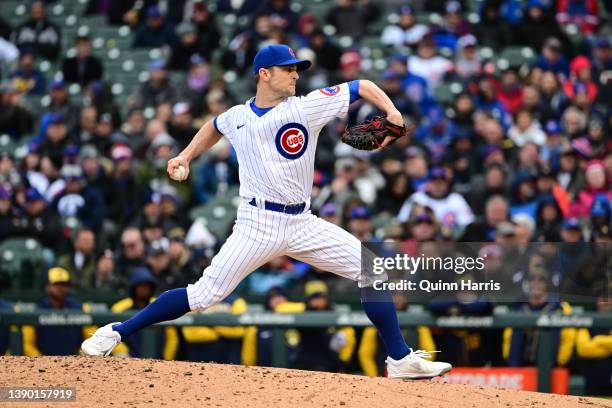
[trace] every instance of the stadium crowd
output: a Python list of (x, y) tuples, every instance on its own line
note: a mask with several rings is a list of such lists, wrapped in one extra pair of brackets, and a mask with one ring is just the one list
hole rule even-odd
[[(326, 13), (313, 13), (286, 0), (201, 1), (89, 0), (87, 15), (106, 15), (108, 26), (131, 26), (133, 49), (162, 48), (164, 57), (150, 61), (147, 77), (121, 107), (115, 101), (103, 61), (92, 54), (92, 39), (87, 34), (76, 37), (70, 57), (62, 46), (62, 30), (46, 17), (46, 9), (53, 1), (30, 1), (27, 20), (18, 26), (0, 18), (0, 67), (0, 247), (16, 239), (33, 238), (41, 245), (41, 256), (31, 279), (24, 280), (0, 265), (0, 291), (19, 289), (47, 290), (41, 308), (83, 308), (69, 290), (106, 290), (126, 296), (111, 308), (120, 311), (143, 308), (157, 293), (195, 281), (229, 233), (232, 225), (219, 233), (191, 214), (229, 194), (237, 194), (238, 165), (234, 150), (224, 139), (192, 167), (189, 183), (172, 182), (165, 174), (167, 160), (184, 148), (202, 124), (253, 94), (254, 82), (246, 81), (241, 95), (231, 91), (222, 74), (231, 71), (246, 79), (258, 47), (271, 43), (289, 43), (299, 56), (313, 61), (313, 67), (299, 76), (298, 93), (360, 78), (376, 80), (416, 129), (413, 135), (376, 154), (354, 150), (338, 140), (345, 126), (364, 121), (378, 112), (362, 100), (352, 105), (347, 118), (326, 127), (319, 138), (311, 209), (317, 214), (348, 229), (362, 241), (395, 240), (413, 248), (429, 243), (480, 242), (489, 262), (507, 266), (505, 278), (524, 284), (526, 300), (511, 306), (527, 312), (569, 312), (570, 304), (548, 293), (576, 293), (590, 296), (599, 311), (610, 314), (609, 258), (612, 206), (612, 113), (612, 32), (605, 22), (612, 3), (593, 0), (519, 0), (381, 2), (364, 0), (330, 0)], [(257, 269), (222, 306), (236, 314), (246, 311), (245, 296), (262, 295), (268, 310), (294, 312), (331, 309), (327, 294), (348, 284), (288, 258), (280, 258)], [(271, 339), (267, 329), (190, 327), (164, 331), (159, 357), (203, 359), (270, 364)], [(482, 333), (418, 329), (419, 344), (446, 350), (442, 359), (458, 365), (528, 365), (534, 363), (537, 338), (529, 331), (507, 331), (492, 342)], [(303, 330), (290, 336), (296, 367), (339, 371), (356, 355), (365, 373), (375, 375), (383, 364), (375, 333), (364, 332), (360, 341), (352, 328), (335, 331)], [(598, 360), (597, 370), (610, 371), (612, 335), (564, 328), (556, 337), (559, 365), (568, 364), (575, 348), (579, 357)], [(79, 343), (62, 342), (63, 350), (46, 350), (58, 334), (30, 327), (23, 329), (29, 355), (63, 353)], [(435, 314), (491, 314), (494, 304), (490, 301), (464, 302), (459, 293), (457, 300), (428, 305)], [(384, 50), (384, 66), (372, 67), (369, 49), (359, 43), (377, 28), (377, 46)], [(229, 14), (249, 21), (224, 41), (221, 17)], [(498, 55), (520, 46), (532, 51), (534, 59), (502, 62)], [(50, 104), (41, 115), (34, 115), (24, 100), (31, 95), (49, 96)], [(62, 75), (49, 78), (37, 68), (42, 60), (56, 61)], [(67, 88), (76, 82), (84, 90), (81, 104), (72, 102)], [(117, 353), (139, 356), (137, 339)], [(171, 72), (185, 72), (181, 82), (172, 81)], [(406, 299), (397, 298), (398, 310), (406, 308)], [(545, 242), (560, 243), (547, 252)], [(306, 302), (290, 301), (295, 293)]]

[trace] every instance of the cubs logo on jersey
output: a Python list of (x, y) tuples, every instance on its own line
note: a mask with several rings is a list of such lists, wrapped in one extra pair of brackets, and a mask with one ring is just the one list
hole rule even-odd
[(278, 131), (275, 138), (276, 148), (281, 155), (287, 159), (294, 160), (302, 156), (306, 150), (308, 143), (308, 131), (302, 124), (293, 122), (294, 123), (289, 123), (281, 127)]
[(333, 96), (337, 94), (340, 90), (340, 86), (338, 85), (334, 85), (336, 86), (332, 86), (320, 89), (320, 92), (327, 96)]

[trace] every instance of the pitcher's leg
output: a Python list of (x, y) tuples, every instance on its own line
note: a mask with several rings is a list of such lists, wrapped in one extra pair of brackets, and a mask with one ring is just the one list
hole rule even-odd
[(351, 234), (338, 226), (316, 217), (312, 216), (301, 227), (300, 234), (293, 237), (289, 244), (290, 248), (288, 255), (326, 271), (357, 281), (361, 289), (362, 305), (367, 316), (377, 328), (386, 346), (389, 356), (395, 359), (401, 359), (409, 353), (409, 349), (401, 333), (394, 304), (389, 293), (371, 293), (375, 290), (368, 286), (372, 283), (362, 275), (361, 266), (361, 242)]
[(192, 310), (202, 310), (219, 302), (232, 292), (241, 280), (255, 269), (282, 253), (286, 246), (283, 235), (278, 234), (279, 228), (287, 228), (287, 226), (260, 210), (240, 208), (241, 217), (237, 222), (234, 230), (219, 252), (213, 259), (210, 266), (205, 269), (202, 276), (198, 281), (183, 288), (166, 291), (154, 301), (124, 323), (112, 323), (97, 330), (92, 337), (84, 341), (81, 348), (86, 355), (107, 355), (119, 342), (135, 332), (156, 323), (175, 319)]

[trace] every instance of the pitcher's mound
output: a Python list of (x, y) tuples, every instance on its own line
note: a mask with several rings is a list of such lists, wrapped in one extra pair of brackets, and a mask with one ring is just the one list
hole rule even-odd
[(48, 403), (8, 404), (0, 401), (0, 406), (39, 407), (73, 406), (78, 408), (95, 407), (226, 407), (253, 408), (292, 407), (365, 407), (369, 408), (414, 407), (552, 407), (612, 407), (612, 402), (602, 399), (562, 396), (439, 383), (431, 381), (416, 381), (406, 382), (381, 378), (281, 369), (138, 359), (74, 357), (0, 357), (0, 387), (76, 387), (76, 403)]

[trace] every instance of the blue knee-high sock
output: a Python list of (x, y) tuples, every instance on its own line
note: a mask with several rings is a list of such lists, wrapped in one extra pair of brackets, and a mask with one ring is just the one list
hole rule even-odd
[(153, 302), (148, 305), (134, 316), (122, 323), (113, 326), (113, 330), (118, 332), (123, 340), (135, 332), (153, 324), (178, 318), (190, 311), (186, 288), (178, 288), (164, 292)]
[(361, 300), (364, 311), (368, 317), (376, 327), (386, 347), (389, 357), (395, 360), (401, 359), (409, 353), (409, 349), (401, 333), (394, 304), (391, 295), (390, 291), (377, 291), (372, 288), (361, 288)]

